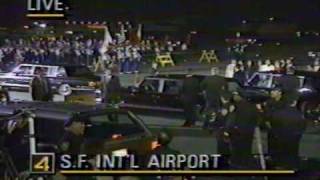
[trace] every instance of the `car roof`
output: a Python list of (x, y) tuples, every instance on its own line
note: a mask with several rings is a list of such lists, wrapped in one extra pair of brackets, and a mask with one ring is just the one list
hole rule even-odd
[(67, 120), (71, 118), (76, 114), (80, 116), (85, 116), (89, 114), (115, 112), (126, 112), (125, 110), (121, 110), (109, 107), (104, 107), (99, 105), (93, 106), (86, 105), (80, 104), (71, 104), (56, 102), (11, 102), (5, 105), (0, 105), (0, 116), (8, 116), (13, 115), (17, 110), (26, 109), (30, 109), (35, 111), (36, 117), (40, 118), (60, 120)]
[(310, 77), (320, 78), (320, 72), (306, 71), (301, 70), (299, 71), (295, 71), (295, 74), (299, 76), (303, 76)]
[[(160, 74), (158, 75), (148, 76), (145, 78), (157, 78), (172, 79), (181, 79), (181, 80), (185, 79), (187, 74)], [(206, 77), (205, 75), (192, 75), (197, 78), (201, 78)]]
[(75, 68), (79, 67), (83, 68), (87, 68), (87, 66), (83, 65), (75, 65), (71, 64), (55, 63), (45, 63), (41, 64), (29, 63), (28, 64), (24, 63), (25, 64), (21, 64), (19, 65), (30, 66), (56, 66), (71, 67)]

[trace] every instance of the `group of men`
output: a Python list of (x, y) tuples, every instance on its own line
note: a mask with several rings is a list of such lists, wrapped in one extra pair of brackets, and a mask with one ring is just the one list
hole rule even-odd
[[(300, 141), (305, 130), (307, 121), (297, 107), (297, 100), (298, 96), (295, 91), (287, 88), (283, 88), (284, 84), (278, 84), (270, 93), (270, 99), (266, 102), (254, 102), (248, 97), (244, 96), (244, 90), (240, 88), (234, 91), (229, 91), (228, 87), (228, 83), (225, 78), (217, 75), (209, 76), (200, 81), (195, 77), (190, 74), (186, 77), (182, 91), (182, 97), (185, 107), (186, 122), (183, 126), (193, 126), (198, 119), (196, 103), (198, 92), (202, 92), (205, 98), (206, 102), (205, 108), (206, 120), (203, 127), (212, 131), (217, 131), (218, 147), (219, 153), (223, 155), (222, 167), (227, 167), (233, 169), (254, 169), (254, 167), (264, 168), (287, 169), (299, 169), (299, 147)], [(266, 130), (268, 137), (268, 152), (267, 156), (259, 152), (263, 157), (258, 164), (254, 158), (252, 147), (255, 138), (261, 138), (260, 129)], [(257, 137), (257, 130), (259, 130), (259, 134)], [(213, 70), (214, 75), (216, 70)], [(266, 159), (271, 159), (266, 162)]]

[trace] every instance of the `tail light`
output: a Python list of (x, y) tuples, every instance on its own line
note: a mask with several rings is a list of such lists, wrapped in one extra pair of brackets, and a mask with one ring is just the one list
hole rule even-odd
[(88, 83), (88, 86), (91, 87), (96, 87), (97, 83), (96, 82), (92, 82), (92, 81)]
[(112, 137), (113, 140), (117, 140), (122, 139), (123, 136), (120, 134), (113, 134)]
[(151, 150), (153, 150), (161, 146), (162, 145), (157, 142), (159, 141), (152, 141), (151, 144)]

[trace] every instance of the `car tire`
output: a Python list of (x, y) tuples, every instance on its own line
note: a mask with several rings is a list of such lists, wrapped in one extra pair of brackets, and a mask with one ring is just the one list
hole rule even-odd
[(48, 101), (52, 100), (52, 96), (51, 89), (48, 79), (44, 77), (38, 76), (36, 77), (34, 77), (31, 82), (31, 92), (32, 100), (37, 101)]
[(70, 85), (68, 84), (64, 84), (60, 85), (58, 89), (58, 93), (63, 96), (68, 96), (72, 94), (72, 90)]

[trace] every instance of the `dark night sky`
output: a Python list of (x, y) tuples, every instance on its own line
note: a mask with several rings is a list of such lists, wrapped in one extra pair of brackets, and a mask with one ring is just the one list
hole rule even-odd
[[(300, 25), (320, 29), (320, 0), (231, 0), (69, 0), (72, 9), (68, 12), (70, 15), (69, 19), (84, 20), (98, 20), (113, 21), (121, 19), (128, 19), (141, 21), (148, 21), (152, 20), (169, 22), (173, 19), (177, 19), (190, 23), (199, 20), (199, 24), (203, 23), (214, 22), (229, 24), (239, 22), (243, 19), (258, 20), (271, 16), (280, 17), (281, 21), (295, 22)], [(0, 5), (0, 26), (13, 26), (28, 23), (28, 19), (24, 17), (26, 13), (27, 0), (1, 0)]]

